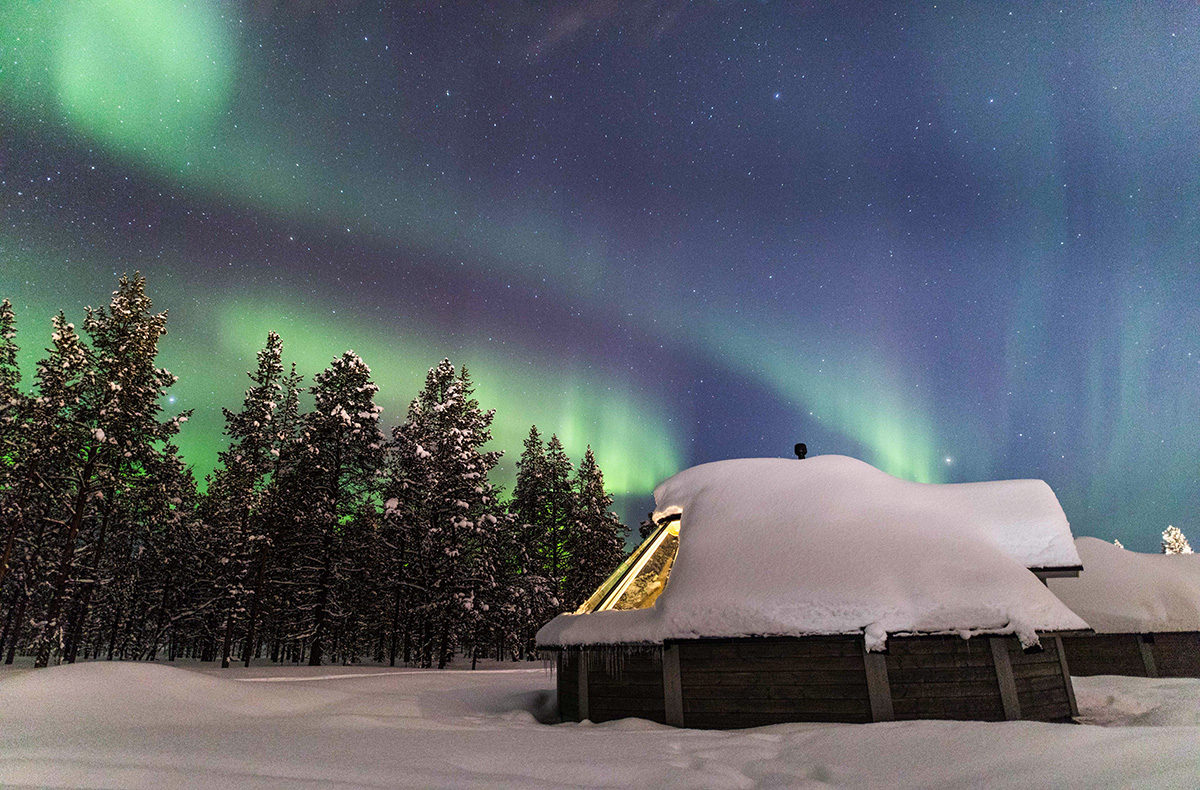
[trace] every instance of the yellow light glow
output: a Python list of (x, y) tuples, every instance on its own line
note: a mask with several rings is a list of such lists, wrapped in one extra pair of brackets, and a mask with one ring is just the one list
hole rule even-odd
[(654, 520), (660, 525), (574, 613), (583, 614), (601, 611), (642, 609), (651, 607), (665, 588), (679, 545), (680, 509), (674, 508), (669, 511), (654, 514)]

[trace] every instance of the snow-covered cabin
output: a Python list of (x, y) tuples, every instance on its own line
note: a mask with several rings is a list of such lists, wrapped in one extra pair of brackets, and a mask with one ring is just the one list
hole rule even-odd
[(1034, 480), (938, 485), (905, 482), (848, 456), (820, 456), (807, 459), (750, 459), (716, 462), (687, 469), (662, 483), (655, 491), (657, 529), (576, 613), (558, 616), (537, 633), (539, 648), (558, 653), (560, 710), (564, 718), (602, 720), (634, 715), (685, 726), (738, 727), (788, 721), (873, 721), (907, 718), (1012, 719), (1068, 719), (1075, 706), (1056, 635), (1088, 628), (1041, 583), (1031, 568), (1050, 576), (1076, 571), (1080, 563), (1064, 512), (1046, 483)]
[(1079, 537), (1075, 542), (1085, 568), (1078, 578), (1050, 580), (1050, 589), (1069, 607), (1089, 623), (1096, 634), (1067, 637), (1063, 640), (1072, 673), (1078, 675), (1116, 674), (1149, 677), (1200, 677), (1200, 554), (1139, 554), (1092, 537)]

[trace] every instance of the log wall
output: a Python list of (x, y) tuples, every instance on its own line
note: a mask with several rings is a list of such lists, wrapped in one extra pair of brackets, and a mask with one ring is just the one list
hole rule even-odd
[[(664, 662), (662, 650), (621, 655), (609, 648), (561, 651), (558, 666), (559, 707), (563, 721), (580, 721), (582, 709), (595, 722), (632, 716), (695, 728), (740, 728), (787, 722), (865, 722), (908, 719), (946, 719), (1000, 721), (1011, 718), (1069, 722), (1074, 712), (1074, 700), (1055, 636), (1042, 637), (1043, 651), (1026, 654), (1015, 637), (983, 637), (967, 640), (954, 636), (890, 637), (886, 654), (866, 656), (861, 635), (786, 638), (685, 640), (668, 644), (671, 660)], [(587, 656), (587, 692), (580, 686), (581, 655)]]
[(886, 659), (894, 712), (896, 720), (923, 719), (947, 719), (998, 721), (1006, 720), (992, 652), (987, 638), (964, 640), (955, 636), (935, 637), (889, 637)]
[(679, 642), (683, 718), (687, 727), (708, 728), (752, 727), (783, 722), (872, 722), (861, 638), (832, 636), (797, 639), (725, 640), (696, 640)]
[(1025, 654), (1016, 638), (1009, 638), (1006, 642), (1019, 702), (1021, 719), (1057, 722), (1067, 722), (1072, 720), (1073, 696), (1069, 686), (1069, 677), (1064, 680), (1057, 639), (1044, 636), (1041, 640), (1043, 650)]
[(1158, 632), (1151, 634), (1120, 633), (1062, 637), (1072, 674), (1083, 676), (1108, 674), (1141, 677), (1200, 677), (1200, 632)]
[(1200, 677), (1200, 632), (1179, 632), (1173, 633), (1155, 633), (1152, 648), (1158, 677)]

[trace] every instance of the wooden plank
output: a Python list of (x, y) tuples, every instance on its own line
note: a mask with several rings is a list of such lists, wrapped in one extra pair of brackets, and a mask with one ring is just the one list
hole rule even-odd
[(887, 669), (886, 656), (881, 653), (867, 653), (863, 644), (863, 656), (870, 708), (873, 722), (895, 721), (895, 717), (892, 705), (892, 696)]
[(978, 640), (967, 640), (956, 637), (891, 637), (888, 641), (888, 653), (894, 655), (947, 654), (961, 655), (980, 654), (987, 655), (989, 651), (985, 645), (981, 645)]
[(589, 686), (588, 678), (590, 658), (589, 652), (585, 649), (580, 651), (580, 658), (578, 666), (578, 683), (577, 706), (579, 713), (579, 720), (584, 721), (589, 719), (589, 700), (588, 696)]
[(819, 684), (806, 686), (800, 685), (723, 686), (689, 687), (684, 690), (684, 699), (741, 699), (754, 700), (777, 699), (845, 699), (868, 700), (867, 686), (863, 683), (852, 685)]
[(1019, 649), (1009, 649), (1010, 664), (1014, 667), (1021, 666), (1056, 665), (1058, 661), (1056, 651), (1052, 650), (1045, 650), (1035, 653), (1025, 653)]
[(1010, 667), (1015, 678), (1022, 679), (1044, 677), (1052, 676), (1056, 677), (1061, 675), (1061, 666), (1056, 662), (1052, 664), (1027, 664)]
[(1016, 678), (1016, 681), (1019, 693), (1036, 693), (1064, 688), (1064, 684), (1062, 675), (1056, 671), (1055, 675), (1029, 678)]
[(666, 723), (670, 725), (680, 727), (684, 727), (684, 712), (681, 671), (680, 665), (681, 661), (679, 647), (676, 643), (666, 643), (663, 648), (662, 669), (662, 690)]
[(1070, 636), (1061, 638), (1073, 673), (1080, 676), (1111, 674), (1145, 677), (1146, 668), (1137, 644), (1139, 637), (1135, 634), (1105, 634), (1092, 636)]
[(693, 713), (757, 713), (806, 715), (811, 714), (848, 714), (861, 716), (870, 712), (869, 704), (863, 700), (684, 700), (684, 714), (690, 725)]
[(769, 671), (804, 671), (812, 669), (851, 669), (862, 670), (863, 662), (861, 655), (847, 656), (816, 656), (812, 657), (794, 656), (731, 658), (689, 657), (681, 655), (681, 666), (685, 672)]
[(1055, 635), (1054, 640), (1065, 690), (1068, 699), (1069, 711), (1071, 717), (1077, 717), (1079, 713), (1066, 653), (1064, 646), (1062, 637)]
[(855, 670), (829, 670), (762, 672), (708, 672), (698, 673), (689, 671), (688, 666), (682, 666), (681, 673), (682, 683), (685, 690), (693, 687), (710, 686), (750, 686), (766, 684), (777, 685), (850, 684), (864, 683), (864, 673), (862, 668)]
[(736, 643), (713, 643), (703, 640), (690, 640), (678, 643), (682, 661), (701, 660), (790, 658), (824, 656), (853, 656), (859, 653), (857, 640), (848, 638), (831, 641), (812, 638), (799, 638), (791, 640), (753, 640)]
[(975, 667), (989, 667), (993, 665), (993, 660), (990, 655), (979, 652), (971, 654), (935, 654), (913, 655), (888, 655), (889, 672), (894, 667), (901, 670), (911, 669)]
[(1024, 718), (1028, 720), (1043, 721), (1060, 720), (1071, 717), (1069, 706), (1065, 699), (1061, 699), (1052, 702), (1040, 704), (1033, 707), (1029, 710), (1024, 712)]
[(973, 681), (958, 683), (951, 682), (932, 684), (892, 684), (891, 691), (894, 699), (921, 698), (997, 697), (998, 695), (997, 682), (995, 676), (989, 681)]
[(735, 729), (757, 727), (783, 723), (799, 722), (822, 723), (834, 722), (869, 723), (870, 719), (869, 710), (865, 710), (854, 719), (847, 714), (813, 713), (790, 713), (784, 714), (762, 713), (703, 713), (689, 714), (687, 727), (699, 729)]
[(658, 668), (650, 673), (630, 673), (620, 677), (606, 674), (601, 670), (593, 666), (589, 674), (591, 685), (617, 685), (662, 684), (662, 669)]
[(945, 668), (910, 668), (902, 669), (889, 662), (888, 669), (891, 682), (893, 687), (898, 683), (921, 683), (936, 684), (946, 682), (967, 682), (984, 681), (994, 684), (995, 674), (994, 669), (991, 665), (980, 667), (964, 667), (954, 668), (952, 672), (947, 672)]
[(1153, 645), (1147, 642), (1145, 636), (1139, 636), (1137, 643), (1146, 673), (1145, 677), (1152, 678), (1157, 678), (1158, 674), (1154, 656)]
[(1022, 717), (1012, 667), (1009, 661), (1008, 649), (1004, 638), (990, 637), (989, 642), (993, 656), (1003, 709), (1006, 720), (1018, 720)]
[(993, 698), (925, 699), (894, 700), (894, 706), (897, 719), (939, 718), (943, 719), (964, 720), (1001, 721), (1005, 718), (1003, 706), (997, 696)]
[(1200, 632), (1186, 632), (1164, 633), (1154, 633), (1155, 642), (1152, 646), (1155, 662), (1155, 667), (1159, 677), (1200, 677)]
[(596, 699), (603, 698), (650, 697), (661, 699), (663, 695), (663, 686), (661, 682), (652, 684), (606, 685), (601, 685), (591, 682), (589, 686), (589, 698), (594, 705)]

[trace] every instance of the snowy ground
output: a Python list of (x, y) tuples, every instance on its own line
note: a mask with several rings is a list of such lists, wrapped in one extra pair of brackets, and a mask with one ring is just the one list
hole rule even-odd
[(553, 677), (539, 666), (490, 665), (483, 671), (431, 671), (357, 667), (197, 669), (151, 664), (98, 662), (38, 671), (0, 670), (0, 787), (376, 788), (559, 788), (563, 787), (780, 788), (1188, 788), (1200, 788), (1200, 680), (1152, 680), (1111, 677), (1075, 679), (1085, 726), (1029, 723), (916, 722), (868, 725), (786, 725), (731, 732), (677, 730), (634, 719), (601, 725), (541, 723), (553, 718)]

